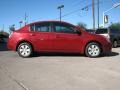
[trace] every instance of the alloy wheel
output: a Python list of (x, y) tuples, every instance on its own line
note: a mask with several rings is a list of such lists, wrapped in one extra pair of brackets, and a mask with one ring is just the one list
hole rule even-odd
[(29, 57), (31, 55), (32, 51), (32, 50), (31, 46), (27, 43), (23, 43), (19, 45), (18, 50), (18, 54), (22, 57)]

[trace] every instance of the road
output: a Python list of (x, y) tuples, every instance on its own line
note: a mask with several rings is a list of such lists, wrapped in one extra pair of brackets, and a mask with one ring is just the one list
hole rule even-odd
[(0, 90), (120, 90), (120, 48), (117, 48), (113, 49), (111, 54), (97, 58), (90, 58), (83, 56), (68, 54), (63, 54), (65, 55), (59, 54), (42, 54), (29, 58), (22, 58), (18, 56), (16, 52), (4, 50), (0, 51)]

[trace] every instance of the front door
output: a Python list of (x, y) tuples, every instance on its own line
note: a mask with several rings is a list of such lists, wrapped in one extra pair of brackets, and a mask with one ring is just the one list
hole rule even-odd
[(76, 52), (80, 51), (80, 50), (82, 44), (82, 40), (81, 35), (76, 33), (74, 29), (75, 27), (71, 25), (64, 23), (54, 23), (53, 25), (55, 34), (56, 36), (56, 38), (54, 42), (55, 50), (67, 52), (71, 51), (69, 52)]

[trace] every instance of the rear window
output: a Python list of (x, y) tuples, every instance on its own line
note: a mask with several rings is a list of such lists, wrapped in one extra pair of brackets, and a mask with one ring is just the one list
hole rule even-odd
[(104, 34), (108, 33), (108, 29), (98, 29), (98, 31), (97, 29), (95, 33), (98, 34)]

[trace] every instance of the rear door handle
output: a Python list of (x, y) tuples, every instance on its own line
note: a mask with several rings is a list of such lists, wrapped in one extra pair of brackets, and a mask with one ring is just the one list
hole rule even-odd
[(57, 34), (56, 37), (57, 38), (59, 38), (61, 36)]
[(30, 34), (30, 36), (35, 36), (35, 34)]

